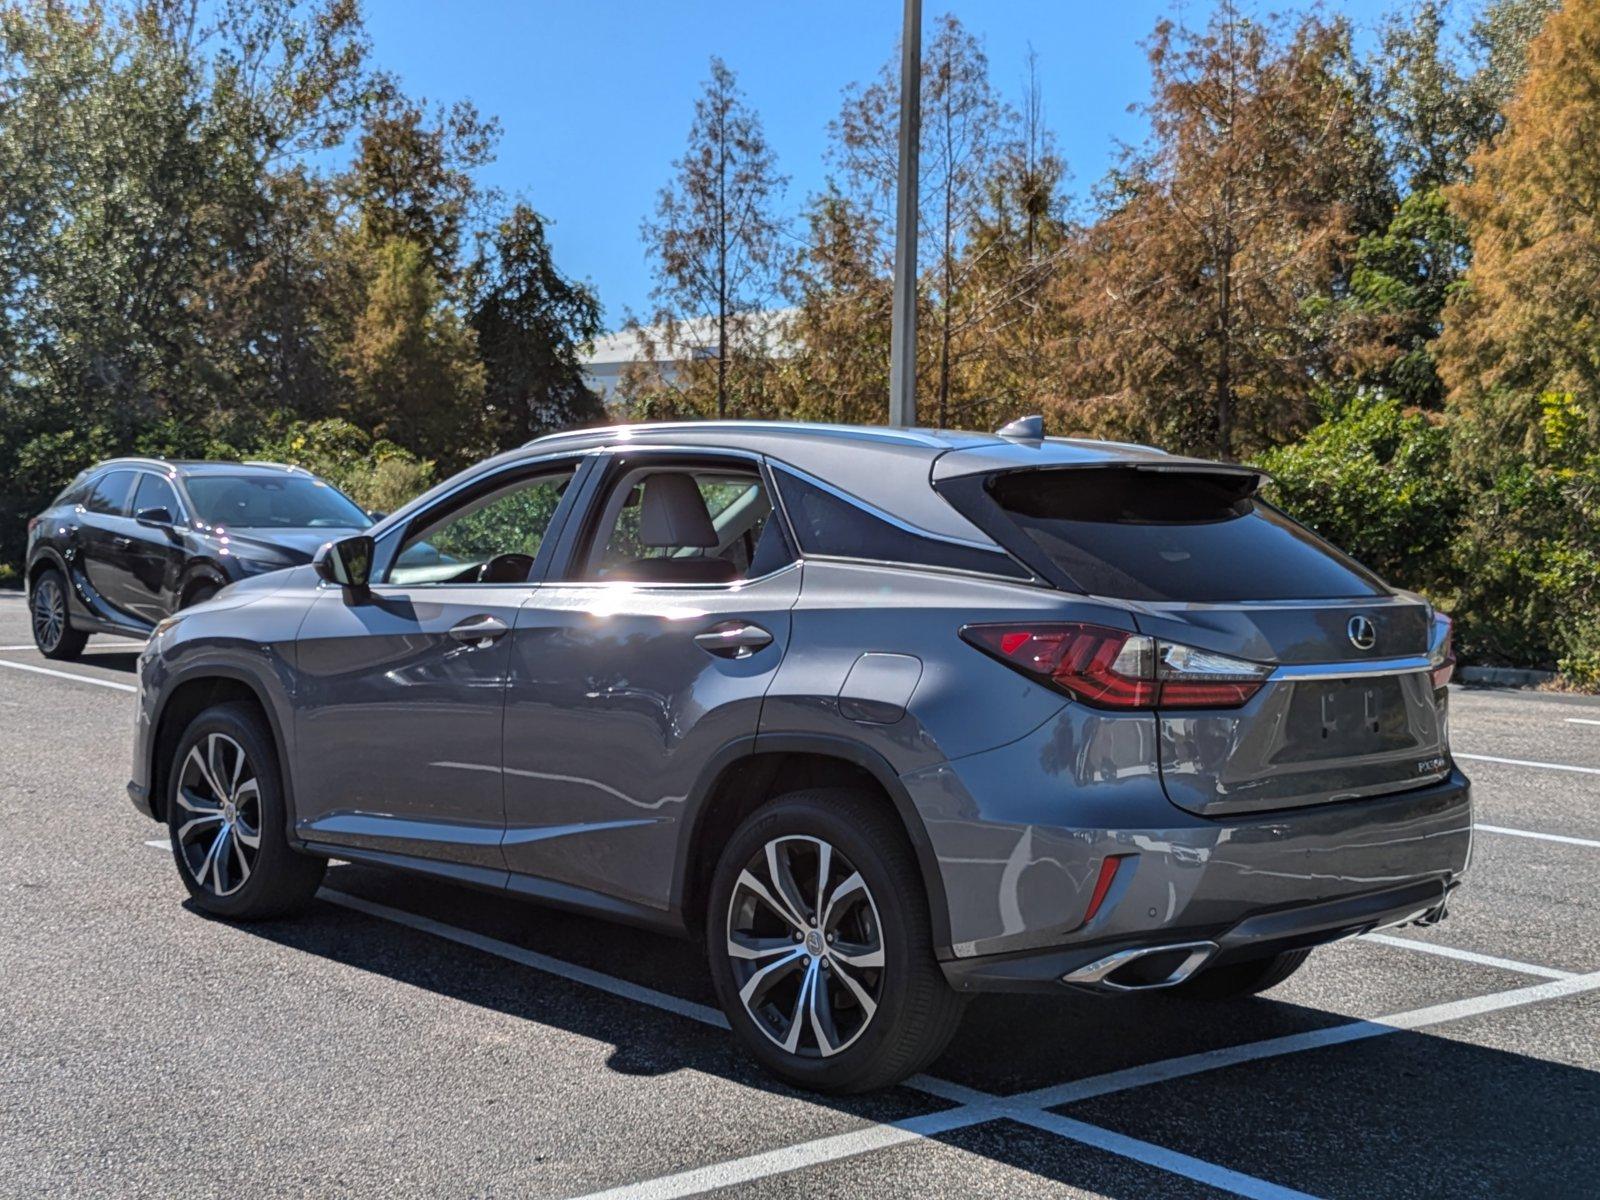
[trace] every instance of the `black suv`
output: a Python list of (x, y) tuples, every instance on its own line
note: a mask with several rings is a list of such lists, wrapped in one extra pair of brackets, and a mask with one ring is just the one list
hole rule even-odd
[(227, 584), (249, 576), (307, 562), (322, 544), (368, 528), (372, 517), (330, 484), (299, 468), (279, 464), (178, 461), (119, 457), (79, 474), (45, 511), (29, 521), (26, 559), (32, 632), (39, 650), (48, 658), (70, 658), (80, 653), (90, 632), (145, 638), (166, 615), (209, 598)]

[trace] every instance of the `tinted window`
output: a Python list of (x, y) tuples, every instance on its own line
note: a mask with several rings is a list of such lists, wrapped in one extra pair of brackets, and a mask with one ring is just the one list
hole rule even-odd
[(114, 515), (122, 513), (132, 482), (133, 471), (117, 470), (107, 473), (94, 480), (87, 495), (83, 501), (84, 506), (91, 512)]
[(1029, 579), (1029, 573), (1004, 553), (963, 546), (916, 533), (877, 517), (857, 505), (783, 471), (778, 471), (779, 486), (803, 553), (972, 571)]
[(1373, 577), (1310, 532), (1252, 496), (1254, 477), (1240, 474), (1160, 473), (1118, 469), (1072, 471), (1024, 471), (998, 476), (990, 486), (990, 496), (1080, 590), (1093, 594), (1137, 600), (1203, 602), (1366, 597), (1383, 593)]
[(147, 472), (140, 475), (131, 510), (136, 515), (142, 511), (155, 508), (165, 508), (175, 522), (181, 515), (175, 491), (166, 479)]
[(282, 475), (190, 475), (186, 481), (199, 518), (208, 524), (225, 528), (331, 528), (364, 529), (371, 523), (363, 511), (326, 482), (306, 475), (286, 473)]
[(574, 471), (568, 468), (518, 479), (467, 498), (411, 527), (389, 573), (388, 582), (398, 584), (453, 582), (525, 582)]
[(88, 472), (80, 472), (69, 485), (52, 501), (51, 507), (57, 507), (70, 504), (77, 504), (82, 502), (85, 495)]

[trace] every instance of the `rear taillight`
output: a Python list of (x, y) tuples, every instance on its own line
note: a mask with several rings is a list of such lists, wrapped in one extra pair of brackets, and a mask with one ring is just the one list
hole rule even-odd
[(26, 530), (29, 537), (33, 534), (41, 519), (39, 516), (33, 516), (27, 522)]
[(1250, 699), (1273, 668), (1126, 631), (1084, 623), (1051, 623), (1026, 625), (978, 625), (965, 627), (960, 634), (965, 640), (1017, 670), (1093, 706), (1110, 709), (1203, 708), (1237, 707)]
[(1442, 613), (1434, 613), (1429, 659), (1433, 665), (1431, 672), (1432, 686), (1436, 689), (1445, 687), (1451, 680), (1456, 663), (1453, 647), (1453, 620)]

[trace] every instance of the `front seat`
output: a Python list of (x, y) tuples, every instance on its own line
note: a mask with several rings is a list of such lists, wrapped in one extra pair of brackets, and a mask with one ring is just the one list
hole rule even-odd
[[(645, 546), (667, 549), (714, 549), (718, 544), (718, 537), (706, 504), (692, 476), (682, 473), (651, 474), (643, 481), (640, 505), (639, 539)], [(637, 559), (607, 571), (606, 578), (643, 582), (686, 583), (727, 583), (739, 578), (737, 565), (723, 558), (670, 555)]]

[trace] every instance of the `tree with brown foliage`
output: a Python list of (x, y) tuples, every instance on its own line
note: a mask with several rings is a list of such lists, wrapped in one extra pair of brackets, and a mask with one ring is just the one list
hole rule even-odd
[(1351, 56), (1349, 27), (1312, 16), (1293, 23), (1249, 20), (1227, 2), (1200, 32), (1161, 22), (1149, 46), (1154, 95), (1145, 109), (1152, 130), (1145, 147), (1130, 150), (1102, 188), (1103, 215), (1088, 233), (1079, 271), (1063, 274), (1067, 323), (1084, 331), (1065, 363), (1066, 382), (1081, 395), (1102, 398), (1098, 408), (1070, 403), (1058, 415), (1068, 426), (1090, 426), (1190, 449), (1205, 448), (1224, 458), (1282, 441), (1307, 426), (1314, 413), (1313, 388), (1338, 351), (1310, 305), (1345, 274), (1357, 227), (1355, 208), (1373, 189), (1370, 125), (1345, 70)]

